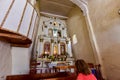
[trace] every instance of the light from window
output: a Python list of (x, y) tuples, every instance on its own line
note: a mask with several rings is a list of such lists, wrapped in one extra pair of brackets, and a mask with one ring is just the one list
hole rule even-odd
[(78, 41), (77, 40), (76, 34), (74, 34), (72, 38), (73, 45), (74, 43), (75, 45)]

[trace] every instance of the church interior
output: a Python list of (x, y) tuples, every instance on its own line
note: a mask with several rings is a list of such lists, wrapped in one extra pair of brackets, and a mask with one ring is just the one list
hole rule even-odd
[(119, 60), (120, 56), (120, 37), (119, 39), (120, 31), (120, 4), (119, 6), (120, 0), (63, 0), (0, 0), (0, 80), (76, 80), (76, 72), (75, 61), (78, 59), (82, 59), (86, 61), (92, 73), (96, 76), (97, 80), (120, 80), (120, 64)]

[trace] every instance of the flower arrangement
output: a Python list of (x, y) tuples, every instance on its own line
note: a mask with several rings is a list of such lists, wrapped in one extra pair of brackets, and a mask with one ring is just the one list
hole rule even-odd
[(68, 53), (67, 52), (60, 55), (58, 54), (54, 54), (52, 55), (43, 53), (38, 57), (40, 58), (44, 58), (48, 59), (52, 61), (65, 61), (67, 59)]

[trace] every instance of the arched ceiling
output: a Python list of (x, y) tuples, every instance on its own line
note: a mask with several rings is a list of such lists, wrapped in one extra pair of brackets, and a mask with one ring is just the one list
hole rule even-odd
[(67, 16), (69, 12), (75, 5), (69, 0), (42, 0), (38, 1), (40, 2), (40, 7), (39, 5), (40, 9), (40, 12), (43, 13), (48, 13), (58, 15), (67, 17)]

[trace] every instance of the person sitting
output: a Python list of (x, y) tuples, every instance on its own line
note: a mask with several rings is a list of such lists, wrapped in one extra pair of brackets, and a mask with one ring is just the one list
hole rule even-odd
[(93, 75), (89, 69), (88, 65), (87, 64), (84, 60), (80, 59), (76, 60), (75, 64), (77, 71), (76, 69), (77, 73), (78, 76), (77, 77), (77, 80), (97, 80), (95, 76)]

